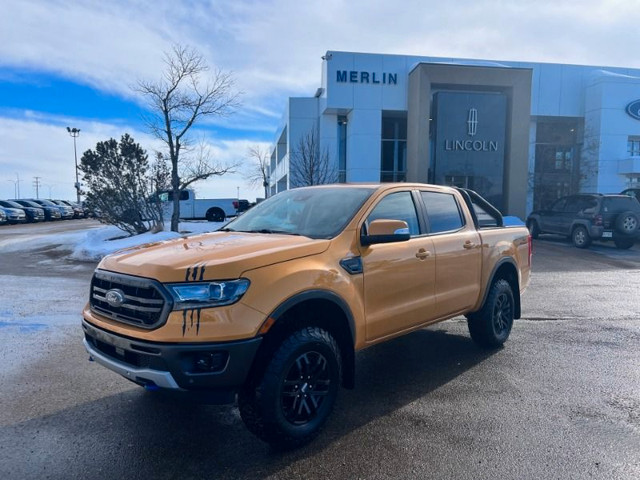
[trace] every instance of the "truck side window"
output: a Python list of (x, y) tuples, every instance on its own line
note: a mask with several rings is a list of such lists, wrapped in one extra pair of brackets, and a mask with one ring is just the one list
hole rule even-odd
[(437, 233), (460, 230), (464, 224), (459, 207), (454, 196), (450, 194), (445, 193), (421, 191), (421, 195), (426, 207), (429, 224), (429, 233)]
[(399, 220), (404, 221), (408, 224), (409, 232), (412, 236), (420, 234), (418, 220), (416, 210), (410, 192), (400, 192), (390, 194), (383, 198), (369, 215), (366, 223), (367, 225), (374, 220), (379, 219)]
[[(160, 200), (164, 202), (169, 201), (173, 201), (173, 191), (167, 191), (159, 194), (159, 196)], [(189, 198), (189, 192), (186, 190), (181, 190), (180, 192), (179, 199), (181, 201), (190, 199)]]

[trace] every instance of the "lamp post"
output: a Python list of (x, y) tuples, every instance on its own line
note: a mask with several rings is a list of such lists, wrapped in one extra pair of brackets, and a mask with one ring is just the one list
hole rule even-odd
[(77, 152), (76, 145), (76, 139), (80, 133), (80, 129), (67, 127), (68, 133), (73, 137), (74, 143), (74, 147), (75, 169), (75, 177), (76, 179), (75, 186), (77, 194), (77, 201), (79, 205), (81, 200), (80, 197), (80, 186), (78, 174)]

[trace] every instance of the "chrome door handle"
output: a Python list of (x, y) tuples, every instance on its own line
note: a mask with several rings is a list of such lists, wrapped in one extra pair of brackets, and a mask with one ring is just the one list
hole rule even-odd
[(470, 241), (466, 241), (463, 246), (466, 249), (472, 249), (476, 247), (476, 244), (475, 244)]
[(420, 258), (418, 259), (423, 260), (432, 254), (431, 253), (431, 252), (424, 249), (419, 249), (417, 253), (415, 254), (416, 258)]

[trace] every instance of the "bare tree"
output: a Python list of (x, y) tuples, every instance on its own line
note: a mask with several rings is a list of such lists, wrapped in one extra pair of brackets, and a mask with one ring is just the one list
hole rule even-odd
[[(207, 75), (209, 69), (202, 55), (192, 48), (176, 45), (171, 52), (165, 53), (165, 62), (166, 68), (160, 80), (156, 81), (140, 81), (136, 89), (147, 101), (150, 113), (146, 119), (148, 126), (153, 134), (167, 145), (169, 159), (171, 163), (171, 186), (173, 193), (173, 211), (171, 221), (171, 231), (178, 231), (180, 190), (181, 180), (179, 169), (183, 150), (188, 150), (190, 145), (188, 133), (192, 126), (205, 117), (228, 116), (239, 104), (239, 92), (235, 91), (234, 81), (231, 73), (215, 70), (211, 75)], [(190, 183), (226, 173), (230, 169), (220, 168), (203, 160), (194, 162), (193, 173), (197, 174)]]
[(269, 150), (258, 145), (248, 148), (248, 153), (247, 155), (251, 163), (247, 175), (247, 182), (250, 186), (255, 188), (256, 186), (260, 185), (264, 186), (265, 198), (268, 198), (269, 172), (270, 157)]
[(337, 171), (326, 149), (321, 148), (316, 129), (312, 128), (309, 132), (302, 136), (290, 155), (290, 164), (289, 168), (290, 180), (290, 184), (293, 188), (298, 187), (333, 183), (337, 181), (338, 177)]

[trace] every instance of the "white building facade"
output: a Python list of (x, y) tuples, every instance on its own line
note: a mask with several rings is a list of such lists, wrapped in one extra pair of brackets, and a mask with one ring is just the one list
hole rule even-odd
[(640, 69), (516, 62), (505, 62), (328, 51), (323, 58), (321, 86), (312, 98), (290, 98), (272, 150), (269, 187), (270, 195), (297, 186), (292, 176), (292, 165), (300, 159), (300, 151), (312, 137), (319, 158), (328, 157), (334, 181), (351, 182), (414, 181), (462, 186), (476, 190), (508, 214), (524, 217), (529, 212), (561, 196), (578, 192), (618, 192), (625, 188), (640, 185)]

